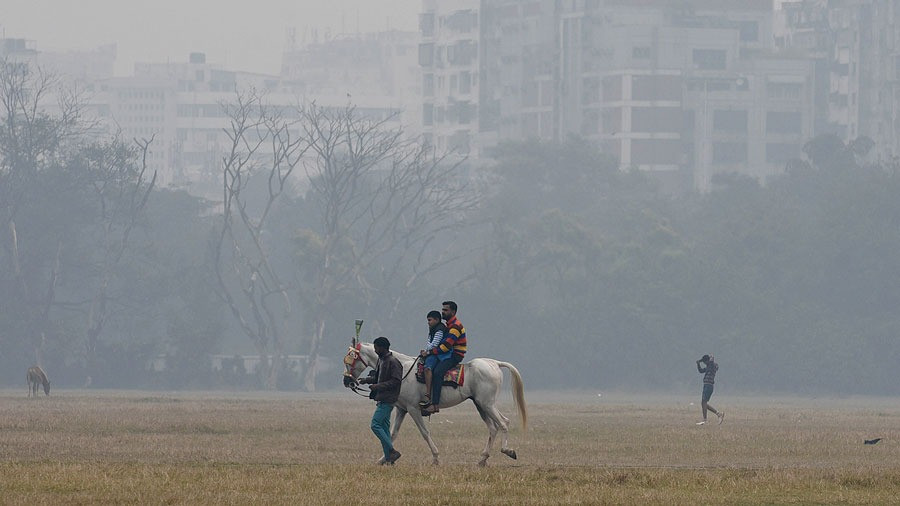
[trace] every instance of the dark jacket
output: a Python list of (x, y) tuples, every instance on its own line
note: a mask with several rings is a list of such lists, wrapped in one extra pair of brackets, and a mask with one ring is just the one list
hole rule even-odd
[(431, 354), (438, 355), (444, 353), (441, 345), (444, 345), (447, 341), (449, 337), (449, 333), (447, 328), (444, 324), (440, 322), (433, 327), (429, 328), (428, 345), (434, 340), (435, 335), (439, 332), (441, 333), (441, 339), (434, 347), (427, 351)]
[(702, 366), (701, 367), (702, 362), (697, 363), (698, 372), (704, 375), (703, 380), (703, 384), (708, 384), (712, 385), (715, 381), (715, 376), (718, 369), (718, 364), (711, 359), (710, 361)]
[(393, 404), (398, 400), (400, 392), (403, 371), (400, 363), (390, 351), (385, 357), (380, 357), (374, 370), (370, 372), (368, 378), (360, 382), (371, 384), (370, 389), (375, 393), (374, 400)]

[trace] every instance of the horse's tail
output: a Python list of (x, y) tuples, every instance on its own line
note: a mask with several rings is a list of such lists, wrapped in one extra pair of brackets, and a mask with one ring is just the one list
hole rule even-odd
[(516, 406), (522, 421), (523, 432), (527, 432), (527, 408), (525, 402), (523, 381), (519, 372), (511, 363), (500, 361), (496, 361), (499, 367), (507, 368), (510, 372), (512, 380), (512, 390), (514, 402)]

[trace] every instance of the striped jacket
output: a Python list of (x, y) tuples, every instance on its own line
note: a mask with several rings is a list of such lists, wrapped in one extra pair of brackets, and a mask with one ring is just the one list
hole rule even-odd
[(464, 357), (467, 350), (467, 344), (466, 331), (464, 327), (455, 315), (445, 322), (448, 329), (448, 334), (443, 343), (440, 344), (441, 351), (444, 352), (452, 350), (454, 354), (461, 359)]

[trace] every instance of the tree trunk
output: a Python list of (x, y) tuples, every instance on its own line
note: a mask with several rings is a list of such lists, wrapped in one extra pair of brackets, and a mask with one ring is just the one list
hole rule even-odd
[(320, 346), (323, 341), (325, 330), (325, 314), (323, 309), (317, 312), (315, 324), (315, 331), (312, 337), (306, 362), (306, 367), (304, 373), (304, 386), (307, 391), (314, 392), (316, 387), (315, 384), (317, 372), (317, 366), (319, 350)]

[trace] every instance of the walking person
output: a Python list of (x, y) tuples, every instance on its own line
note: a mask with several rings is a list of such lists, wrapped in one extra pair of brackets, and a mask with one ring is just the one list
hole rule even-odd
[(376, 407), (371, 422), (371, 430), (381, 442), (384, 454), (383, 464), (393, 465), (402, 454), (393, 448), (390, 432), (390, 416), (394, 406), (399, 397), (402, 378), (402, 367), (399, 361), (390, 351), (390, 341), (385, 337), (378, 337), (373, 341), (375, 352), (379, 356), (375, 369), (365, 378), (360, 378), (359, 383), (370, 385), (370, 397), (376, 401)]
[(713, 355), (705, 355), (695, 362), (699, 373), (704, 374), (703, 379), (703, 386), (701, 402), (703, 420), (696, 425), (705, 425), (707, 422), (707, 411), (711, 412), (717, 416), (719, 425), (723, 423), (725, 415), (724, 411), (717, 411), (708, 403), (713, 393), (714, 388), (715, 376), (718, 370), (718, 365), (714, 360)]

